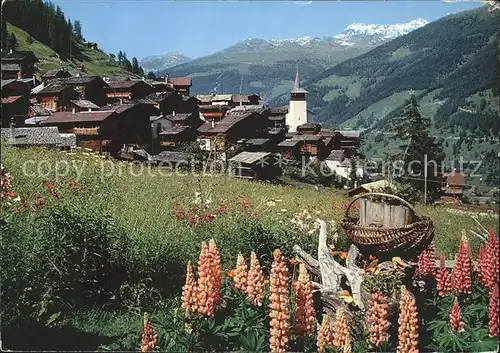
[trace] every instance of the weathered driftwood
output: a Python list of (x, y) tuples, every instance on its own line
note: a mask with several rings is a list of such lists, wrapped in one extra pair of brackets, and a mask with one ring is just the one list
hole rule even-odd
[[(298, 246), (296, 244), (293, 249), (299, 262), (303, 263), (312, 275), (314, 279), (321, 279), (321, 284), (313, 280), (313, 286), (322, 304), (322, 308), (325, 313), (333, 319), (335, 317), (335, 313), (339, 308), (343, 309), (349, 321), (352, 335), (357, 337), (368, 328), (368, 324), (366, 320), (366, 311), (368, 307), (368, 301), (370, 297), (370, 293), (363, 287), (363, 282), (366, 276), (365, 271), (357, 266), (356, 261), (361, 254), (359, 250), (355, 245), (351, 245), (346, 260), (346, 266), (343, 266), (334, 259), (329, 250), (327, 243), (327, 227), (325, 221), (319, 220), (320, 225), (320, 229), (318, 249), (318, 261)], [(342, 289), (341, 285), (345, 279), (350, 287), (353, 298), (356, 304), (355, 306), (351, 305), (344, 300), (340, 295)], [(389, 261), (379, 264), (380, 272), (389, 272), (393, 271), (393, 263)], [(393, 298), (388, 298), (389, 310), (389, 316), (396, 312), (397, 306), (397, 302)], [(413, 264), (406, 264), (405, 269), (410, 270)]]

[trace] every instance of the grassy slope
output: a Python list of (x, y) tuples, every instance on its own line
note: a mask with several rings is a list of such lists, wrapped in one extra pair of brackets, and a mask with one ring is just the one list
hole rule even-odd
[[(216, 204), (220, 199), (239, 204), (244, 199), (254, 205), (253, 212), (261, 220), (277, 226), (284, 224), (286, 228), (292, 228), (288, 222), (294, 213), (306, 209), (312, 212), (320, 212), (319, 216), (326, 220), (340, 221), (343, 217), (347, 200), (339, 190), (327, 189), (320, 191), (239, 180), (223, 176), (167, 175), (155, 169), (150, 172), (143, 170), (143, 175), (133, 176), (130, 171), (138, 174), (140, 167), (118, 162), (107, 161), (105, 165), (100, 164), (103, 160), (81, 152), (77, 154), (58, 153), (40, 149), (15, 149), (4, 146), (3, 152), (4, 164), (15, 177), (14, 186), (28, 195), (38, 191), (44, 183), (51, 182), (63, 184), (70, 176), (60, 180), (55, 180), (55, 174), (45, 177), (33, 178), (21, 175), (22, 161), (29, 159), (50, 161), (54, 165), (56, 161), (68, 161), (72, 163), (87, 163), (82, 178), (82, 183), (89, 192), (85, 197), (107, 209), (116, 221), (123, 226), (131, 237), (146, 238), (154, 242), (162, 242), (170, 236), (165, 233), (165, 229), (171, 229), (176, 234), (186, 228), (173, 217), (173, 202), (185, 203), (193, 199), (195, 191), (201, 190), (205, 196), (209, 194)], [(469, 216), (451, 214), (446, 208), (433, 206), (419, 206), (418, 211), (434, 220), (436, 228), (436, 243), (437, 251), (452, 251), (456, 248), (455, 240), (459, 238), (461, 229), (478, 229), (473, 219)], [(218, 231), (222, 227), (232, 227), (231, 217), (237, 217), (240, 212), (239, 205), (230, 217), (214, 221), (207, 230), (209, 233)], [(480, 217), (486, 228), (492, 229), (498, 226), (498, 218)], [(274, 206), (266, 205), (269, 200), (278, 200)], [(107, 174), (102, 181), (101, 169)], [(77, 177), (73, 168), (71, 177)], [(114, 174), (109, 176), (112, 169)]]
[[(114, 223), (119, 225), (126, 237), (127, 246), (120, 257), (133, 267), (143, 268), (145, 281), (153, 277), (153, 289), (158, 287), (175, 272), (180, 277), (184, 276), (185, 264), (188, 260), (196, 261), (201, 240), (215, 238), (221, 252), (225, 270), (234, 267), (235, 257), (239, 249), (248, 257), (249, 249), (241, 249), (242, 240), (250, 236), (253, 243), (252, 250), (271, 254), (272, 248), (263, 250), (260, 233), (247, 234), (242, 225), (261, 224), (264, 232), (278, 233), (289, 247), (298, 243), (313, 255), (316, 251), (316, 236), (303, 236), (291, 230), (290, 219), (293, 213), (306, 209), (326, 220), (339, 220), (343, 217), (347, 200), (335, 190), (313, 191), (233, 179), (221, 176), (172, 176), (144, 170), (142, 176), (132, 176), (129, 171), (139, 174), (140, 167), (102, 159), (86, 152), (60, 153), (43, 149), (17, 149), (2, 145), (3, 164), (14, 178), (12, 188), (23, 197), (29, 197), (38, 192), (47, 195), (42, 186), (48, 182), (54, 183), (64, 202), (69, 203), (84, 213), (87, 209), (100, 210), (110, 214)], [(134, 287), (138, 302), (124, 302), (122, 310), (99, 308), (66, 313), (57, 324), (49, 329), (37, 327), (23, 334), (23, 339), (15, 340), (4, 332), (4, 344), (13, 349), (53, 349), (58, 346), (62, 350), (132, 350), (137, 346), (141, 329), (141, 313), (136, 310), (144, 287)], [(419, 212), (432, 218), (436, 227), (436, 251), (451, 259), (456, 251), (461, 229), (479, 229), (470, 216), (451, 213), (447, 208), (430, 207), (418, 207)], [(173, 202), (179, 202), (186, 206), (192, 199), (197, 188), (212, 197), (216, 208), (220, 200), (226, 200), (226, 213), (195, 230), (173, 216)], [(161, 304), (145, 308), (151, 315), (163, 349), (168, 350), (166, 343), (176, 341), (163, 326), (172, 321), (172, 309), (180, 304), (160, 295)], [(53, 170), (44, 176), (32, 177), (22, 173), (23, 163), (28, 160), (48, 161), (42, 171)], [(73, 192), (68, 190), (66, 180), (77, 177), (77, 174), (85, 166), (78, 182), (83, 189)], [(57, 178), (53, 171), (57, 162), (61, 167), (64, 160), (73, 165), (63, 177)], [(479, 220), (488, 229), (498, 229), (498, 219), (491, 216), (480, 216)], [(178, 299), (182, 283), (165, 282)], [(342, 235), (335, 247), (340, 250), (346, 249), (348, 244)], [(23, 231), (40, 226), (34, 219), (35, 225), (23, 225)], [(46, 211), (50, 212), (52, 200), (48, 195)], [(252, 204), (246, 210), (242, 206), (243, 199)], [(472, 236), (472, 245), (477, 251), (478, 241)], [(271, 198), (277, 203), (273, 206), (266, 204)], [(166, 264), (159, 272), (158, 263)]]
[(110, 61), (108, 56), (98, 50), (89, 49), (82, 45), (80, 45), (81, 52), (78, 57), (70, 61), (66, 61), (61, 64), (57, 54), (51, 48), (36, 40), (30, 44), (27, 42), (28, 34), (21, 29), (8, 23), (8, 31), (14, 33), (19, 45), (18, 50), (32, 50), (40, 61), (38, 64), (39, 71), (37, 77), (49, 70), (59, 68), (62, 66), (68, 70), (73, 74), (76, 74), (76, 65), (84, 65), (87, 74), (92, 75), (103, 75), (125, 77), (134, 77), (135, 75), (125, 70), (115, 62)]

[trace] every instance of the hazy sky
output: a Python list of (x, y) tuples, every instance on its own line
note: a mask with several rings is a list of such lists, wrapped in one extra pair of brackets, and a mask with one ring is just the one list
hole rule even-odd
[(87, 40), (97, 42), (104, 51), (115, 53), (119, 50), (124, 50), (129, 58), (136, 57), (140, 59), (146, 56), (171, 52), (179, 52), (193, 58), (213, 53), (246, 38), (279, 39), (306, 36), (334, 36), (352, 23), (390, 24), (403, 23), (419, 18), (432, 21), (451, 13), (472, 9), (483, 5), (477, 2), (463, 2), (453, 3), (434, 1), (337, 2), (315, 1), (294, 2), (248, 1), (244, 2), (216, 1), (120, 0), (55, 0), (68, 18), (81, 20), (83, 30), (83, 34)]

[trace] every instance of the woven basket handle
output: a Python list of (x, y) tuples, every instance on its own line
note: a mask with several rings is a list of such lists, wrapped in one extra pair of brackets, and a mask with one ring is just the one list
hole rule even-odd
[(417, 219), (421, 219), (416, 210), (409, 202), (398, 196), (384, 193), (380, 193), (375, 192), (371, 193), (367, 193), (357, 196), (351, 201), (346, 210), (345, 217), (347, 217), (350, 209), (354, 202), (361, 198), (363, 198), (367, 196), (380, 196), (393, 198), (401, 202), (406, 206), (411, 209), (414, 214), (417, 218)]

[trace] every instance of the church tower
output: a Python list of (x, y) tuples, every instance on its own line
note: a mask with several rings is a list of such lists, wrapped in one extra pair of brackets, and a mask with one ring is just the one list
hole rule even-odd
[(300, 87), (300, 81), (298, 67), (297, 69), (296, 76), (294, 86), (290, 94), (291, 94), (289, 110), (288, 114), (286, 116), (286, 124), (289, 127), (288, 132), (297, 132), (297, 127), (308, 122), (307, 117), (307, 108), (306, 95), (308, 92)]

